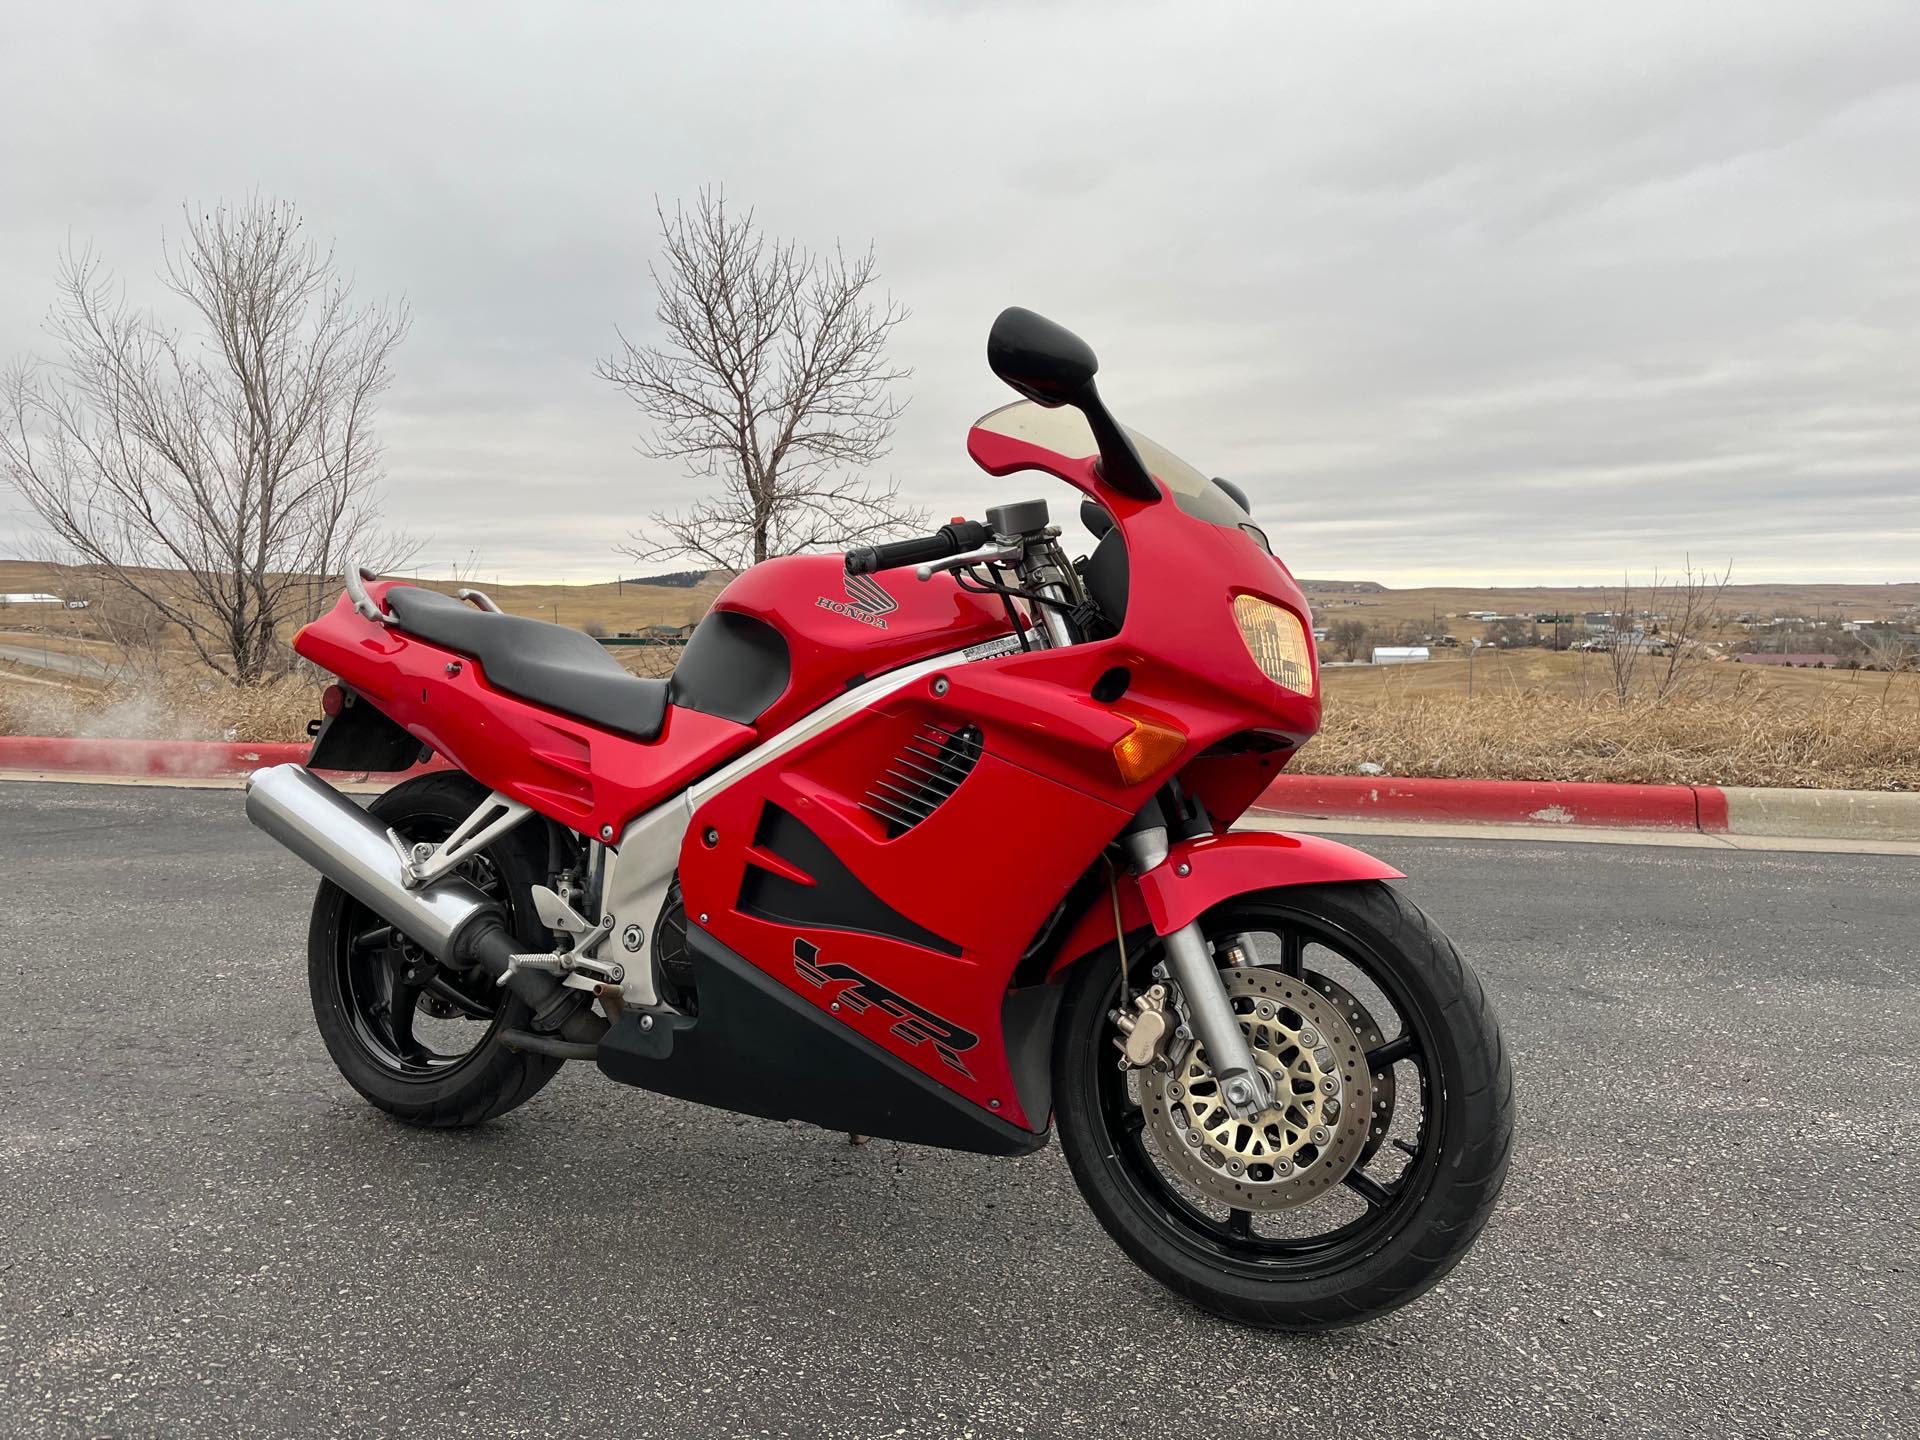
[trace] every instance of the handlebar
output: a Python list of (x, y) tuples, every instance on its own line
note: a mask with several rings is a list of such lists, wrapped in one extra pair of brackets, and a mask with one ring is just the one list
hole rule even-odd
[(932, 535), (873, 545), (856, 547), (845, 553), (845, 570), (848, 575), (859, 575), (928, 563), (983, 547), (990, 538), (988, 528), (978, 521), (959, 521), (944, 526)]

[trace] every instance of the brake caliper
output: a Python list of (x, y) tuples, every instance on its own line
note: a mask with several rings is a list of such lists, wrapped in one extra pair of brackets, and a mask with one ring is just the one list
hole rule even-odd
[(1168, 992), (1165, 985), (1156, 983), (1133, 1000), (1131, 1010), (1115, 1009), (1108, 1016), (1122, 1033), (1113, 1039), (1122, 1053), (1121, 1067), (1136, 1069), (1152, 1066), (1162, 1071), (1169, 1069), (1166, 1046), (1172, 1025), (1167, 1009)]

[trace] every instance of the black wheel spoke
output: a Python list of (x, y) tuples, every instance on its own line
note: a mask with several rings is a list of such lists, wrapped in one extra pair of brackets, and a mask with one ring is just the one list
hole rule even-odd
[(422, 987), (402, 983), (396, 973), (391, 981), (387, 997), (386, 1024), (397, 1055), (407, 1060), (420, 1060), (430, 1054), (413, 1034), (413, 1021)]
[(1304, 969), (1304, 951), (1306, 947), (1305, 937), (1297, 930), (1290, 929), (1282, 933), (1282, 951), (1280, 968), (1283, 973), (1294, 978), (1302, 978)]
[(394, 928), (390, 925), (379, 925), (354, 935), (351, 942), (354, 953), (361, 953), (373, 948), (387, 945), (394, 937)]
[(1367, 1052), (1367, 1064), (1377, 1072), (1404, 1059), (1418, 1056), (1418, 1044), (1410, 1032), (1404, 1031), (1399, 1035)]
[[(443, 971), (408, 935), (350, 897), (343, 904), (332, 943), (336, 982), (352, 1036), (365, 1058), (389, 1077), (408, 1082), (429, 1082), (493, 1053), (488, 1031), (499, 1015), (505, 998), (482, 976)], [(510, 927), (514, 918), (513, 887), (500, 862), (489, 852), (465, 860), (456, 872), (479, 889), (502, 900)], [(459, 817), (423, 813), (394, 827), (407, 843), (438, 844), (450, 834)]]
[(1229, 1211), (1228, 1230), (1234, 1238), (1245, 1239), (1252, 1238), (1253, 1233), (1252, 1226), (1253, 1215), (1251, 1211), (1240, 1209), (1233, 1209)]
[(495, 1011), (462, 991), (441, 976), (435, 975), (425, 979), (421, 988), (452, 1005), (464, 1015), (477, 1020), (492, 1020)]
[(1343, 1183), (1361, 1197), (1370, 1209), (1381, 1208), (1390, 1203), (1393, 1197), (1390, 1191), (1366, 1174), (1356, 1169), (1346, 1176)]

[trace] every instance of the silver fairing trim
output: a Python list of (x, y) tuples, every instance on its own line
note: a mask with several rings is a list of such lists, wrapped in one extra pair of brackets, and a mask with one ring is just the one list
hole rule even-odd
[[(627, 964), (623, 996), (628, 1003), (654, 1007), (661, 1003), (653, 985), (653, 930), (675, 875), (685, 835), (696, 809), (717, 794), (846, 719), (924, 679), (970, 662), (965, 652), (958, 649), (893, 671), (846, 691), (721, 768), (631, 822), (609, 854), (602, 903), (603, 914), (613, 915), (612, 935), (600, 946), (603, 956)], [(637, 952), (626, 952), (621, 936), (637, 924), (642, 941)]]

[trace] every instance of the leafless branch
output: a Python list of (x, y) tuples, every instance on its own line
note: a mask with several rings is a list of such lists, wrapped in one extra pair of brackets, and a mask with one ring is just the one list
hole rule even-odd
[(129, 301), (89, 247), (68, 251), (58, 272), (58, 295), (45, 327), (61, 352), (54, 362), (19, 361), (0, 378), (0, 475), (18, 490), (68, 556), (181, 632), (204, 663), (239, 684), (266, 679), (289, 664), (285, 629), (314, 608), (351, 553), (388, 566), (405, 554), (404, 541), (372, 553), (381, 457), (371, 419), (390, 378), (389, 357), (409, 327), (405, 305), (356, 305), (330, 251), (311, 240), (293, 206), (253, 196), (242, 204), (186, 213), (183, 236), (166, 250), (162, 280), (195, 322), (190, 339)]
[(1612, 614), (1608, 643), (1609, 673), (1616, 702), (1625, 704), (1634, 697), (1637, 686), (1652, 703), (1661, 703), (1686, 692), (1710, 655), (1706, 637), (1724, 621), (1720, 605), (1731, 577), (1731, 563), (1718, 574), (1694, 567), (1689, 554), (1679, 576), (1667, 579), (1656, 569), (1647, 587), (1639, 591), (1626, 575), (1617, 595), (1604, 591)]
[(856, 474), (884, 457), (903, 405), (892, 389), (912, 372), (885, 359), (886, 341), (908, 312), (889, 297), (879, 296), (874, 253), (817, 255), (762, 234), (751, 212), (729, 212), (723, 191), (703, 189), (693, 210), (658, 208), (664, 257), (651, 271), (659, 296), (655, 317), (664, 333), (659, 345), (640, 346), (621, 336), (621, 352), (599, 364), (602, 377), (621, 387), (654, 423), (638, 448), (650, 458), (681, 460), (689, 477), (715, 487), (679, 510), (651, 515), (652, 533), (636, 532), (623, 552), (645, 561), (690, 556), (715, 568), (738, 569), (774, 556), (851, 543), (926, 525), (925, 515), (900, 501), (896, 485)]

